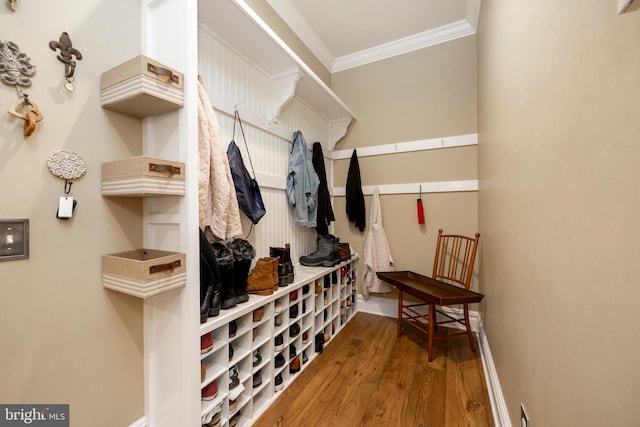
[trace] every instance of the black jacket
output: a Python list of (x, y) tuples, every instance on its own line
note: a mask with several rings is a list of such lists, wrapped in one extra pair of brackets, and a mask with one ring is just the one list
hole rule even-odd
[(361, 232), (364, 231), (366, 223), (364, 197), (361, 185), (361, 179), (358, 160), (356, 151), (354, 148), (350, 163), (346, 185), (346, 211), (349, 221), (354, 222), (356, 226)]
[(330, 234), (328, 229), (330, 222), (335, 221), (334, 213), (331, 204), (331, 200), (328, 188), (325, 166), (323, 153), (321, 144), (318, 142), (314, 142), (312, 152), (312, 163), (317, 175), (319, 179), (319, 183), (317, 205), (317, 219), (316, 232), (320, 235)]

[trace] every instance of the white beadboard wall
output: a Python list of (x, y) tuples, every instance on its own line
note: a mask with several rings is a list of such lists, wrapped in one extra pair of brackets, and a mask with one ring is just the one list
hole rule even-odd
[[(331, 161), (327, 157), (327, 144), (330, 126), (329, 121), (310, 106), (294, 97), (284, 107), (277, 118), (277, 123), (272, 128), (263, 126), (272, 116), (268, 100), (269, 76), (229, 47), (208, 28), (201, 26), (199, 30), (198, 55), (198, 68), (206, 87), (220, 126), (223, 140), (228, 143), (233, 137), (233, 106), (240, 110), (247, 142), (254, 168), (260, 182), (260, 175), (269, 175), (282, 185), (260, 186), (267, 213), (253, 229), (249, 238), (256, 249), (256, 258), (268, 256), (269, 246), (282, 246), (290, 242), (294, 262), (302, 255), (312, 252), (315, 248), (316, 229), (296, 226), (294, 208), (289, 206), (283, 186), (286, 178), (293, 131), (301, 130), (310, 149), (314, 141), (322, 142), (328, 177), (331, 178)], [(240, 130), (236, 128), (235, 140), (242, 153), (246, 166), (251, 169)], [(250, 222), (242, 214), (244, 235), (249, 232)]]

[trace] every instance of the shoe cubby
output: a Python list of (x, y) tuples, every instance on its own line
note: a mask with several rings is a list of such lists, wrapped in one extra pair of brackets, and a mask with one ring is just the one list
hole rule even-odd
[[(221, 426), (228, 426), (233, 417), (237, 416), (237, 426), (251, 425), (274, 400), (290, 385), (318, 354), (315, 350), (315, 335), (320, 334), (327, 337), (324, 347), (328, 344), (355, 312), (352, 293), (355, 287), (348, 283), (347, 276), (354, 283), (354, 276), (341, 275), (341, 267), (350, 263), (349, 273), (355, 269), (354, 259), (333, 268), (316, 268), (297, 266), (295, 283), (277, 289), (269, 296), (250, 295), (249, 301), (228, 310), (222, 310), (218, 316), (209, 318), (200, 327), (200, 335), (211, 334), (213, 347), (200, 356), (206, 368), (206, 376), (200, 387), (204, 388), (210, 381), (216, 381), (219, 391), (217, 396), (211, 401), (202, 401), (202, 417), (221, 404)], [(231, 389), (231, 384), (234, 368), (238, 373), (238, 385)], [(254, 388), (254, 379), (261, 381)], [(229, 353), (232, 348), (233, 352), (231, 359)], [(257, 361), (256, 352), (261, 356)]]

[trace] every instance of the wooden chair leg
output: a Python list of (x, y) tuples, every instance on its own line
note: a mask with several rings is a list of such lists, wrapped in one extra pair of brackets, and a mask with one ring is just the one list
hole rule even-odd
[(403, 292), (399, 290), (398, 303), (398, 316), (397, 321), (398, 319), (398, 324), (397, 337), (400, 338), (402, 333), (402, 317), (403, 297)]
[(428, 327), (428, 359), (430, 363), (432, 360), (432, 350), (434, 338), (435, 330), (435, 315), (436, 317), (435, 309), (435, 305), (430, 303), (428, 308), (429, 312)]
[(473, 335), (470, 326), (469, 314), (468, 305), (464, 303), (464, 308), (463, 306), (464, 312), (465, 324), (470, 345), (472, 352), (476, 351)]

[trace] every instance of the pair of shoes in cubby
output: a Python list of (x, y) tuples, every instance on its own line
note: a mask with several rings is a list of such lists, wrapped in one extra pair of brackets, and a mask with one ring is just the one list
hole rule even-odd
[(203, 388), (201, 392), (201, 399), (206, 401), (213, 400), (218, 394), (218, 387), (216, 381), (214, 380)]
[(222, 401), (220, 404), (210, 411), (201, 417), (201, 425), (208, 427), (221, 427), (221, 419)]
[(208, 352), (212, 350), (213, 346), (213, 340), (210, 332), (206, 334), (201, 336), (201, 354), (207, 353)]

